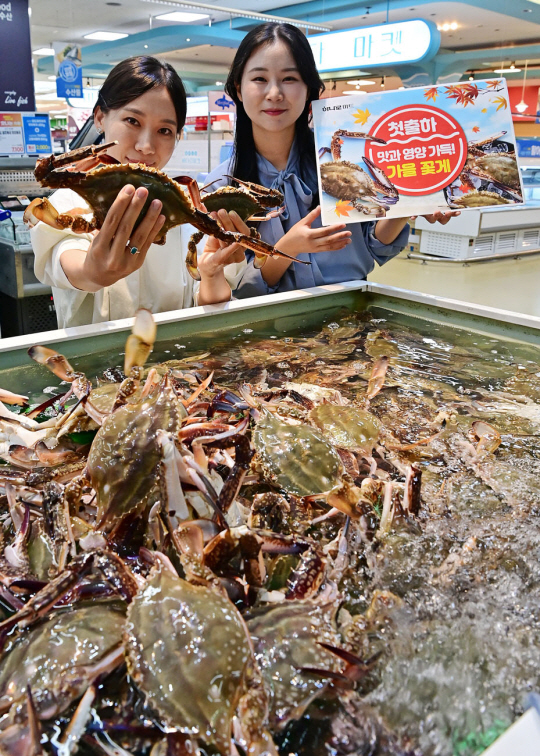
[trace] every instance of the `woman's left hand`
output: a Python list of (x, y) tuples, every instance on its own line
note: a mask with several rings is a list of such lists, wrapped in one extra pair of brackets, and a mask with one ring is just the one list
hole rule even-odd
[[(236, 243), (228, 244), (208, 235), (203, 252), (198, 257), (198, 266), (200, 273), (209, 277), (214, 277), (226, 265), (237, 262), (242, 262), (245, 258), (245, 248)], [(227, 231), (236, 231), (245, 234), (249, 236), (250, 232), (249, 228), (234, 211), (230, 213), (224, 210), (219, 211), (211, 214), (214, 219), (219, 221), (220, 225)]]
[[(458, 210), (441, 211), (439, 210), (434, 213), (421, 216), (424, 218), (430, 223), (433, 224), (438, 222), (442, 225), (446, 225), (452, 217), (457, 217), (462, 213)], [(411, 217), (411, 221), (415, 219), (419, 216), (415, 216)]]

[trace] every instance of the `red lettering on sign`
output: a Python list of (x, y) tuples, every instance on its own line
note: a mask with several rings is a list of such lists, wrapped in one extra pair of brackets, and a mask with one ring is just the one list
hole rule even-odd
[(370, 130), (370, 134), (385, 140), (387, 144), (383, 145), (372, 142), (366, 143), (366, 153), (373, 163), (382, 169), (402, 195), (419, 196), (432, 194), (451, 184), (461, 172), (467, 158), (467, 140), (461, 125), (450, 115), (434, 106), (420, 105), (408, 105), (393, 109), (380, 118)]

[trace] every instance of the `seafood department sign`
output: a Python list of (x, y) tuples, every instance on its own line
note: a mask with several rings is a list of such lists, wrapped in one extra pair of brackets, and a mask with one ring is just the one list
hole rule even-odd
[(336, 217), (350, 223), (385, 217), (393, 218), (430, 214), (438, 210), (475, 208), (523, 203), (523, 188), (515, 150), (515, 140), (505, 79), (495, 79), (486, 81), (443, 85), (369, 94), (361, 92), (347, 97), (329, 98), (312, 103), (318, 159), (319, 184), (323, 225), (336, 223)]

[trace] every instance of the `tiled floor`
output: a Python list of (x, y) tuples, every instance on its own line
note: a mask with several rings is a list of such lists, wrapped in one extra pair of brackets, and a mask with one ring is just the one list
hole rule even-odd
[(377, 267), (369, 276), (370, 281), (445, 297), (527, 314), (540, 317), (540, 251), (539, 254), (516, 260), (511, 258), (493, 262), (475, 262), (469, 265), (452, 262), (426, 262), (408, 259), (404, 253), (382, 267)]

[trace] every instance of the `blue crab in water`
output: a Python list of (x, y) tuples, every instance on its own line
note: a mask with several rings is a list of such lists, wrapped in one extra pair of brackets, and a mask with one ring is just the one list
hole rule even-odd
[[(284, 198), (279, 192), (248, 184), (238, 189), (221, 189), (205, 197), (209, 209), (202, 203), (197, 185), (193, 179), (183, 176), (172, 179), (158, 169), (141, 164), (122, 164), (104, 152), (116, 143), (112, 142), (98, 146), (93, 145), (60, 155), (37, 159), (35, 177), (43, 187), (74, 189), (94, 211), (94, 218), (89, 222), (79, 214), (60, 214), (46, 198), (34, 200), (25, 210), (24, 220), (32, 226), (39, 220), (57, 229), (71, 228), (75, 233), (88, 233), (102, 227), (109, 209), (122, 187), (127, 184), (148, 189), (149, 194), (138, 220), (142, 221), (153, 199), (161, 199), (166, 220), (156, 239), (156, 244), (164, 244), (167, 232), (175, 226), (188, 223), (198, 229), (199, 235), (190, 241), (186, 263), (189, 274), (198, 281), (196, 242), (206, 233), (228, 243), (236, 242), (255, 252), (260, 267), (267, 256), (282, 257), (306, 264), (281, 252), (258, 238), (258, 234), (249, 236), (224, 230), (217, 221), (209, 215), (209, 211), (220, 208), (235, 209), (244, 220), (256, 215), (266, 207), (276, 207), (282, 204)], [(183, 190), (182, 185), (187, 186), (188, 194)]]
[(359, 212), (368, 215), (372, 215), (383, 218), (390, 207), (399, 201), (399, 192), (384, 172), (366, 157), (361, 158), (371, 173), (367, 172), (355, 163), (341, 159), (342, 137), (365, 139), (374, 141), (382, 144), (386, 144), (385, 140), (360, 132), (352, 132), (341, 129), (335, 132), (331, 140), (330, 148), (324, 147), (319, 150), (319, 158), (327, 152), (331, 154), (332, 162), (320, 163), (321, 184), (324, 192), (340, 200), (347, 201)]

